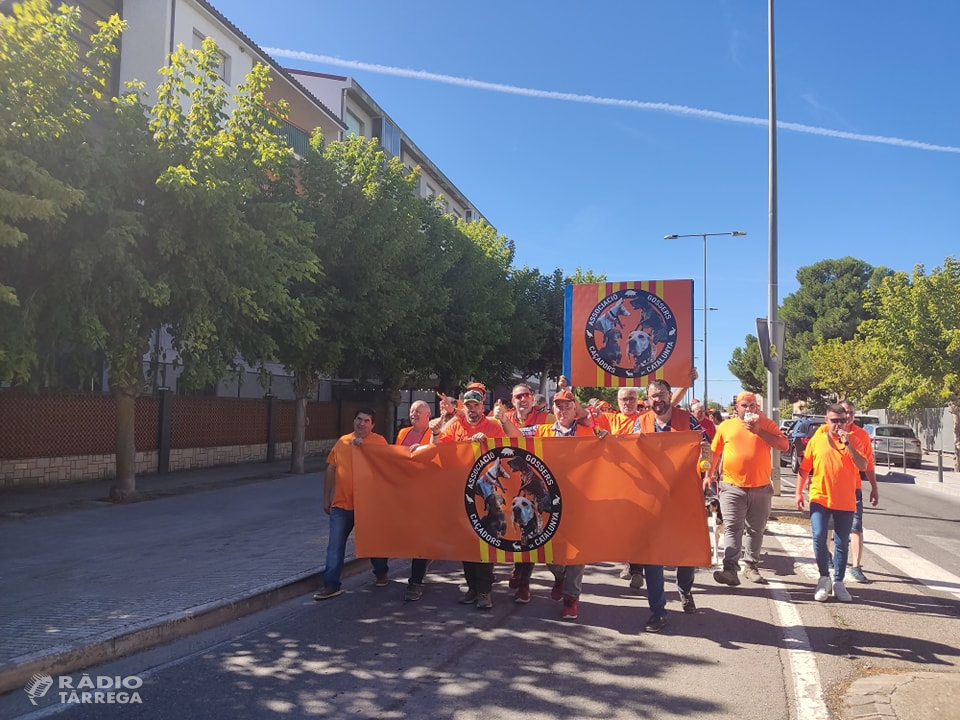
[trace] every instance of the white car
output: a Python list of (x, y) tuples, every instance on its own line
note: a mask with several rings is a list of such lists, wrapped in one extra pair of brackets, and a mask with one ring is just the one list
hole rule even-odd
[(866, 425), (864, 429), (872, 439), (875, 464), (883, 463), (892, 466), (902, 466), (905, 457), (907, 467), (921, 467), (923, 453), (921, 444), (911, 427), (905, 425), (887, 424), (877, 424), (875, 425)]

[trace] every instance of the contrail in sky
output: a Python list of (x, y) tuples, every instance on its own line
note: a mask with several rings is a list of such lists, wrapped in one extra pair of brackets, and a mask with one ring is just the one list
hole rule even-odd
[[(768, 119), (727, 113), (673, 104), (611, 98), (580, 94), (541, 90), (488, 82), (441, 74), (349, 60), (299, 51), (277, 48), (264, 48), (265, 51), (276, 57), (320, 63), (381, 74), (391, 75), (523, 96), (599, 105), (604, 105), (662, 112), (767, 127)], [(938, 145), (901, 138), (855, 133), (788, 122), (778, 121), (778, 128), (804, 133), (857, 141), (883, 144), (936, 152), (960, 153), (960, 147)]]

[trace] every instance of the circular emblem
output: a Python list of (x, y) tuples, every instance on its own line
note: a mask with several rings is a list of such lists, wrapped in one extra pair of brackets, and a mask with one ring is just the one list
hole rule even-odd
[(586, 347), (593, 361), (606, 372), (624, 378), (638, 378), (651, 374), (664, 365), (676, 348), (677, 328), (675, 315), (663, 299), (649, 291), (629, 289), (614, 292), (598, 303), (589, 315), (585, 330)]
[(465, 489), (465, 509), (469, 522), (479, 537), (492, 546), (508, 552), (523, 552), (535, 550), (547, 543), (559, 527), (562, 509), (561, 496), (554, 476), (539, 457), (523, 449), (510, 447), (498, 447), (487, 451), (475, 463), (468, 476)]

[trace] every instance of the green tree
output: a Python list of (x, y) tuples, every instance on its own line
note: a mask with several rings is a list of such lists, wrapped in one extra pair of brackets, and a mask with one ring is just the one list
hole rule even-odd
[(859, 337), (849, 341), (836, 338), (818, 343), (811, 348), (810, 356), (814, 372), (814, 387), (821, 389), (837, 400), (854, 399), (862, 406), (872, 394), (889, 391), (887, 384), (894, 371), (894, 366), (885, 347), (875, 339), (866, 339)]
[(762, 396), (766, 395), (767, 370), (763, 363), (758, 337), (748, 333), (745, 339), (744, 346), (735, 348), (727, 367), (735, 377), (737, 377), (744, 389), (758, 394)]
[[(799, 269), (796, 276), (800, 286), (798, 290), (784, 298), (779, 315), (787, 327), (781, 375), (781, 396), (792, 401), (803, 400), (816, 400), (819, 390), (814, 387), (814, 372), (809, 350), (818, 342), (831, 339), (851, 340), (861, 322), (871, 317), (865, 303), (868, 295), (890, 271), (851, 257), (828, 259)], [(765, 371), (750, 346), (757, 339), (748, 334), (746, 345), (734, 353), (730, 369), (746, 388), (758, 392), (766, 386)]]
[[(866, 337), (881, 343), (896, 366), (887, 387), (890, 407), (902, 411), (945, 404), (954, 417), (955, 470), (960, 471), (960, 259), (947, 257), (942, 267), (936, 267), (928, 275), (923, 265), (916, 266), (911, 276), (901, 272), (885, 278), (869, 306), (875, 317), (862, 326)], [(870, 399), (879, 399), (879, 391)]]
[(12, 382), (27, 382), (38, 364), (35, 342), (36, 316), (24, 309), (14, 285), (19, 283), (22, 266), (19, 246), (29, 237), (29, 230), (63, 224), (68, 209), (78, 206), (84, 194), (63, 176), (64, 158), (83, 143), (81, 133), (101, 95), (110, 57), (116, 53), (115, 41), (123, 25), (116, 15), (107, 20), (91, 38), (91, 48), (79, 73), (77, 69), (81, 58), (79, 44), (79, 10), (65, 6), (53, 13), (47, 0), (29, 0), (13, 5), (11, 15), (0, 14), (0, 377)]

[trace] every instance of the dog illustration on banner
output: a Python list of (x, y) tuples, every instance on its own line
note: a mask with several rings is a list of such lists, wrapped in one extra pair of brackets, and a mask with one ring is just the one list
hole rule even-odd
[(560, 524), (562, 505), (560, 492), (554, 476), (539, 457), (524, 449), (509, 447), (497, 447), (489, 450), (477, 460), (466, 479), (465, 508), (468, 520), (480, 538), (494, 547), (510, 552), (526, 552), (541, 547), (553, 536)]
[(664, 365), (675, 349), (677, 338), (677, 323), (675, 315), (667, 303), (653, 292), (633, 289), (612, 292), (598, 303), (589, 315), (585, 329), (585, 339), (588, 352), (595, 363), (606, 372), (624, 378), (638, 378), (651, 374)]

